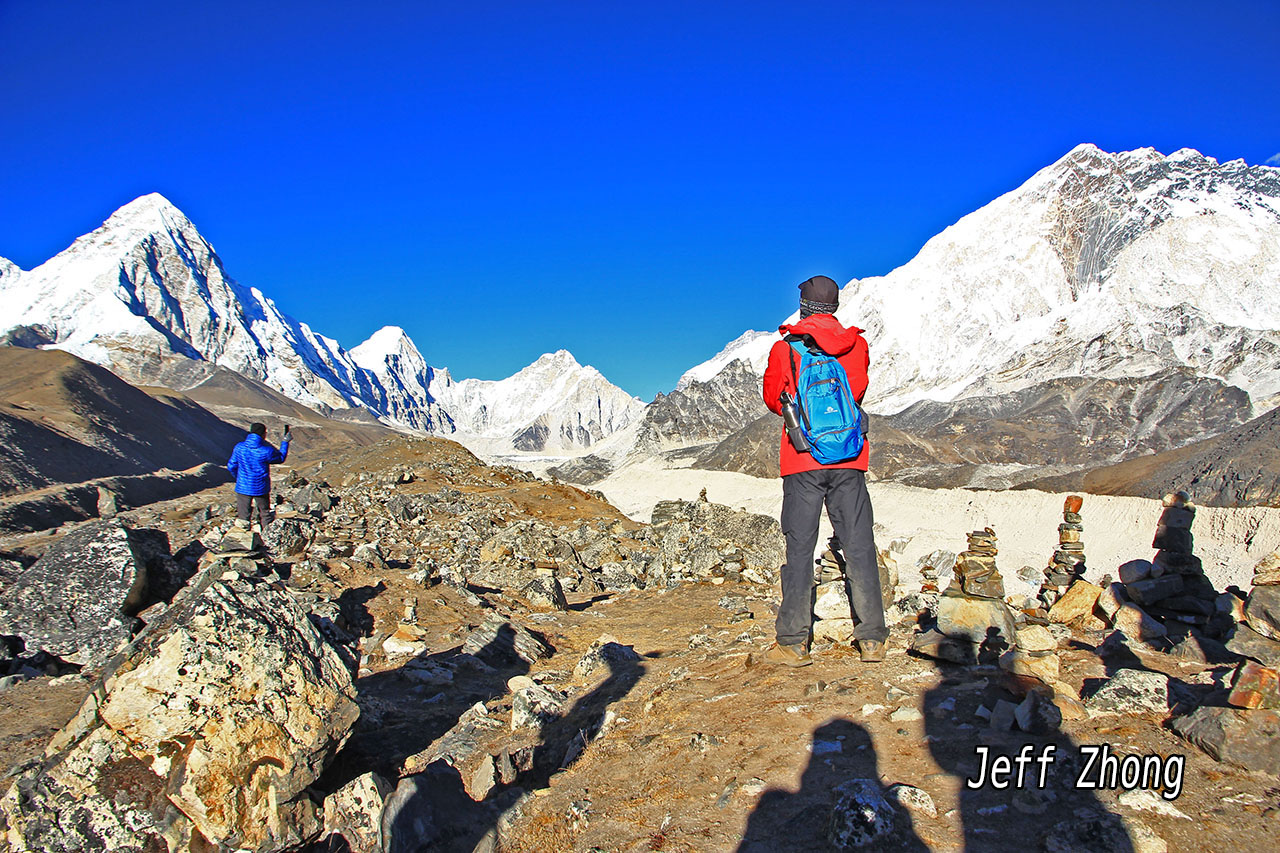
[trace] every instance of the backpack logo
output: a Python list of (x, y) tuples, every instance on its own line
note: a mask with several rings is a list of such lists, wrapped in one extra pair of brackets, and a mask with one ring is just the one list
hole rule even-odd
[(820, 350), (808, 348), (801, 340), (789, 340), (792, 371), (796, 389), (796, 401), (800, 415), (800, 431), (809, 444), (809, 451), (820, 464), (828, 465), (852, 460), (860, 455), (865, 443), (867, 418), (852, 393), (846, 371), (836, 358)]

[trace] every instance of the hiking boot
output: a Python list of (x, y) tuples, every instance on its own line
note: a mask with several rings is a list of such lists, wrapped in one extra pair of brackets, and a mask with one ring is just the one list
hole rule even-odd
[(803, 644), (791, 645), (785, 645), (774, 643), (764, 653), (763, 658), (765, 662), (792, 667), (800, 667), (810, 665), (812, 660)]
[(862, 662), (884, 662), (886, 655), (884, 641), (866, 640), (859, 640), (857, 644)]
[(250, 525), (248, 520), (236, 518), (234, 522), (235, 527), (242, 529), (248, 529)]

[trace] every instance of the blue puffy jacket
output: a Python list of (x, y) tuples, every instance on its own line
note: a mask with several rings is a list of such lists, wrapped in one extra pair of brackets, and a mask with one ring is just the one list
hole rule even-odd
[(279, 451), (256, 433), (249, 433), (246, 439), (236, 445), (227, 464), (229, 472), (235, 476), (235, 492), (244, 495), (254, 496), (267, 494), (270, 490), (269, 464), (283, 463), (287, 458), (289, 445), (288, 439), (283, 441)]

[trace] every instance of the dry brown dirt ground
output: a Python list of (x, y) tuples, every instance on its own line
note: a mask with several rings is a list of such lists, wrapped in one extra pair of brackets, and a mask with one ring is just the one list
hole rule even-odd
[[(895, 627), (887, 662), (864, 665), (849, 647), (815, 648), (813, 666), (792, 671), (763, 664), (760, 654), (771, 638), (774, 588), (730, 583), (689, 585), (672, 590), (571, 596), (569, 612), (534, 615), (501, 593), (487, 596), (549, 640), (556, 652), (521, 672), (569, 691), (571, 721), (611, 711), (611, 725), (572, 764), (544, 778), (502, 825), (502, 851), (647, 851), (824, 850), (834, 787), (853, 777), (917, 786), (931, 795), (937, 816), (913, 812), (891, 849), (950, 851), (1040, 850), (1053, 826), (1099, 809), (1122, 821), (1141, 820), (1175, 851), (1275, 849), (1280, 787), (1276, 778), (1219, 764), (1165, 729), (1161, 715), (1114, 715), (1067, 722), (1050, 735), (995, 734), (974, 716), (978, 706), (1011, 697), (998, 670), (940, 665), (905, 652), (911, 626)], [(364, 670), (358, 683), (365, 716), (317, 789), (320, 794), (369, 769), (393, 778), (406, 760), (448, 730), (466, 707), (481, 701), (501, 720), (512, 706), (504, 670), (442, 688), (409, 678), (403, 661), (380, 654), (380, 641), (399, 627), (406, 597), (418, 601), (416, 627), (432, 655), (449, 656), (485, 614), (466, 595), (442, 585), (425, 588), (393, 569), (381, 574), (337, 560), (327, 573), (336, 591), (351, 593), (367, 612)], [(405, 488), (428, 490), (462, 480), (461, 490), (499, 492), (527, 515), (565, 524), (590, 515), (636, 526), (600, 499), (560, 483), (526, 482), (483, 467), (456, 445), (441, 441), (433, 453), (450, 463)], [(1073, 754), (1081, 744), (1105, 744), (1121, 755), (1186, 755), (1183, 789), (1169, 813), (1144, 812), (1119, 802), (1122, 791), (1077, 789)], [(75, 713), (85, 682), (42, 678), (0, 693), (0, 773), (37, 758), (49, 735)], [(977, 772), (979, 747), (1014, 755), (1027, 744), (1058, 748), (1046, 788), (967, 790), (963, 781)], [(229, 487), (129, 512), (132, 524), (165, 528), (175, 549), (199, 534), (198, 509), (229, 502)], [(585, 680), (572, 676), (575, 663), (603, 633), (639, 652), (639, 663)], [(1079, 634), (1063, 655), (1064, 680), (1079, 690), (1109, 673), (1093, 649), (1102, 636)], [(364, 448), (324, 467), (327, 476), (373, 471), (406, 461), (383, 448)], [(58, 534), (6, 538), (0, 549), (35, 555)], [(1201, 668), (1154, 658), (1140, 663), (1190, 681)]]

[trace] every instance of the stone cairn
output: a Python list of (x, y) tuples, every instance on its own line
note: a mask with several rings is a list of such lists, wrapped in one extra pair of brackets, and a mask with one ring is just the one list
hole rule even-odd
[(998, 538), (990, 527), (967, 535), (968, 548), (957, 556), (954, 570), (956, 581), (966, 596), (1002, 600), (1005, 594), (1003, 579), (996, 566), (995, 558), (998, 552), (996, 544)]
[(1122, 565), (1119, 571), (1125, 600), (1135, 604), (1172, 634), (1185, 634), (1191, 628), (1211, 637), (1221, 637), (1233, 622), (1227, 615), (1217, 616), (1218, 593), (1204, 573), (1200, 559), (1193, 554), (1192, 526), (1197, 509), (1185, 491), (1166, 495), (1152, 546), (1158, 551), (1151, 561), (1135, 560)]
[(1038, 596), (1045, 609), (1051, 608), (1074, 582), (1083, 577), (1086, 567), (1086, 561), (1082, 536), (1083, 526), (1080, 512), (1083, 503), (1082, 496), (1069, 495), (1064, 502), (1063, 521), (1059, 526), (1059, 544), (1044, 572), (1044, 580), (1040, 588)]

